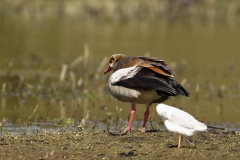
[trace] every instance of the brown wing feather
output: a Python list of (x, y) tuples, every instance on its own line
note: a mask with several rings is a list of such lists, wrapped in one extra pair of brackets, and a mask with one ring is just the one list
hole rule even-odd
[(116, 66), (113, 68), (113, 71), (120, 70), (118, 69), (126, 68), (134, 66), (137, 66), (143, 62), (144, 62), (144, 61), (136, 57), (125, 57), (123, 58), (122, 58), (118, 61)]
[[(148, 68), (155, 72), (165, 76), (174, 77), (171, 70), (167, 65), (164, 60), (159, 59), (152, 57), (137, 57), (141, 59), (142, 59), (144, 63), (144, 65), (142, 63), (140, 66)], [(145, 64), (149, 64), (147, 65), (145, 65)]]
[(160, 67), (158, 68), (144, 61), (141, 62), (143, 63), (140, 63), (137, 65), (145, 68), (148, 68), (153, 71), (159, 74), (166, 76), (173, 77), (173, 76), (170, 72), (170, 74), (167, 72), (161, 69)]
[(174, 77), (172, 74), (165, 73), (164, 71), (158, 68), (154, 67), (150, 67), (148, 68), (155, 72), (165, 76)]
[(154, 57), (138, 57), (143, 60), (147, 63), (148, 63), (153, 66), (159, 69), (163, 70), (163, 72), (169, 74), (167, 75), (171, 75), (173, 76), (171, 69), (168, 67), (165, 61)]
[(145, 68), (152, 67), (152, 65), (148, 63), (137, 57), (132, 57), (131, 61), (129, 61), (126, 65), (126, 67), (138, 66), (147, 67)]
[(125, 57), (121, 59), (120, 59), (117, 64), (116, 68), (112, 69), (115, 71), (122, 68), (126, 68), (134, 66), (140, 66), (146, 68), (148, 68), (153, 71), (159, 74), (170, 77), (174, 77), (170, 69), (164, 61), (156, 58), (148, 57)]

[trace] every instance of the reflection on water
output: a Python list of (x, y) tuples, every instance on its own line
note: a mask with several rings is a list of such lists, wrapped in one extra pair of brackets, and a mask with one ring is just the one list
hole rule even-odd
[[(173, 70), (177, 81), (182, 83), (191, 94), (190, 98), (182, 97), (170, 98), (166, 103), (177, 107), (189, 112), (201, 121), (214, 125), (223, 126), (229, 128), (239, 127), (240, 117), (239, 97), (240, 77), (239, 67), (240, 51), (239, 43), (240, 39), (240, 27), (236, 25), (224, 26), (211, 25), (201, 26), (191, 26), (180, 24), (169, 25), (160, 23), (143, 24), (139, 23), (116, 24), (100, 23), (83, 23), (76, 21), (61, 19), (42, 22), (33, 24), (14, 19), (3, 20), (0, 29), (0, 84), (1, 88), (0, 109), (0, 118), (5, 130), (11, 127), (22, 126), (33, 112), (38, 103), (39, 107), (27, 123), (35, 126), (40, 122), (46, 125), (50, 123), (57, 126), (58, 122), (62, 117), (74, 119), (73, 126), (78, 126), (81, 122), (86, 124), (86, 128), (94, 127), (95, 122), (106, 128), (108, 121), (113, 121), (110, 126), (119, 129), (125, 125), (130, 111), (130, 104), (121, 102), (111, 97), (107, 90), (106, 83), (109, 76), (101, 74), (107, 65), (104, 58), (116, 53), (121, 53), (129, 55), (149, 55), (164, 59)], [(136, 119), (137, 127), (142, 127), (138, 123), (143, 120), (145, 105), (137, 105)], [(156, 126), (161, 122), (155, 111), (155, 105), (151, 106), (150, 118)], [(68, 64), (64, 72), (63, 64)], [(60, 74), (65, 76), (61, 81)], [(148, 128), (152, 127), (148, 123)]]

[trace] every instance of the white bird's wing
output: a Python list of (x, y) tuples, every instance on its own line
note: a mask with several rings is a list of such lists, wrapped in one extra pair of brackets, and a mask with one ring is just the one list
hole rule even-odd
[(204, 124), (199, 122), (191, 115), (186, 112), (183, 111), (176, 108), (171, 108), (171, 111), (169, 111), (167, 116), (168, 120), (174, 124), (184, 128), (190, 129), (201, 128), (205, 126)]

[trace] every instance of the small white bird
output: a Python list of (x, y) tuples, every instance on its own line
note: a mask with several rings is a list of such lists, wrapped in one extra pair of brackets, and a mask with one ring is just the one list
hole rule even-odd
[(168, 130), (180, 134), (179, 139), (178, 148), (182, 147), (181, 146), (182, 140), (183, 139), (182, 135), (191, 136), (197, 132), (202, 131), (206, 131), (209, 129), (207, 128), (223, 129), (221, 128), (213, 127), (205, 125), (205, 124), (198, 121), (191, 115), (188, 113), (184, 111), (174, 107), (166, 105), (167, 104), (158, 104), (156, 108), (157, 112), (161, 118), (165, 125)]

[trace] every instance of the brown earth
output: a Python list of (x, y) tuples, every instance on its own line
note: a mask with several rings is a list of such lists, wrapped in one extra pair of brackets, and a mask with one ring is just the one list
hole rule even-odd
[(239, 159), (240, 155), (240, 135), (238, 131), (224, 131), (212, 133), (200, 133), (192, 137), (184, 137), (182, 148), (178, 149), (177, 147), (178, 139), (178, 135), (173, 133), (161, 131), (150, 131), (145, 133), (133, 132), (123, 135), (108, 132), (96, 133), (92, 133), (74, 132), (70, 133), (60, 132), (51, 132), (29, 133), (20, 135), (16, 137), (8, 134), (0, 137), (0, 159), (77, 159), (151, 159), (232, 159)]

